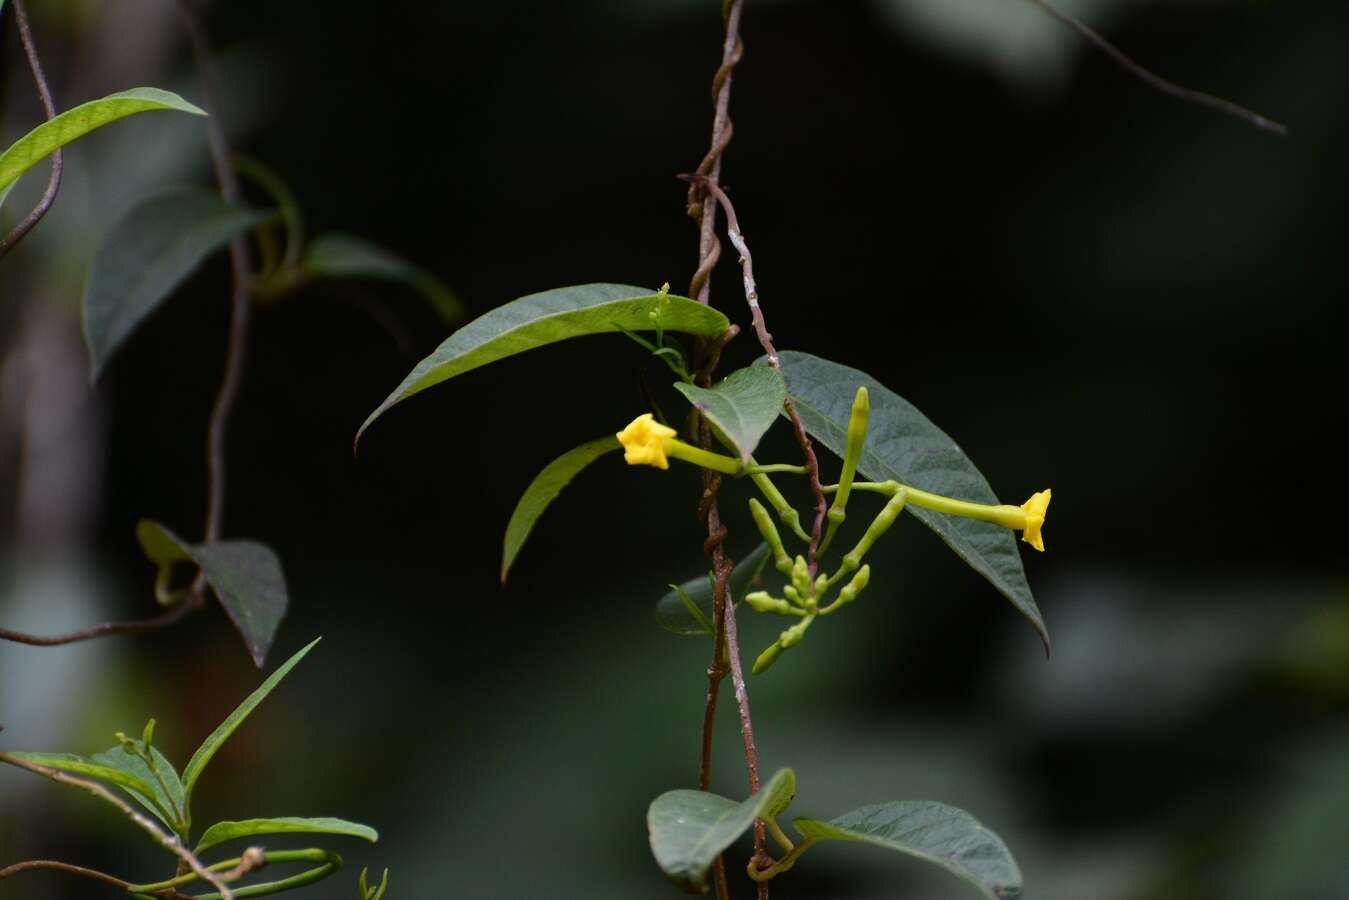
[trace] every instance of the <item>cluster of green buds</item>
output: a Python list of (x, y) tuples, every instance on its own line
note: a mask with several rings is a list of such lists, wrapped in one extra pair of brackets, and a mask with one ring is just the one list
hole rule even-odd
[[(816, 619), (831, 614), (856, 600), (870, 582), (871, 568), (863, 559), (884, 533), (894, 524), (907, 503), (944, 514), (972, 518), (1023, 532), (1023, 540), (1042, 552), (1044, 548), (1041, 532), (1051, 495), (1049, 489), (1035, 494), (1021, 506), (980, 504), (939, 495), (894, 481), (858, 483), (855, 479), (866, 441), (870, 414), (869, 396), (866, 387), (858, 387), (852, 406), (839, 482), (822, 488), (834, 497), (826, 514), (827, 526), (813, 556), (815, 567), (802, 555), (789, 556), (771, 512), (756, 497), (749, 500), (751, 516), (773, 555), (774, 566), (787, 580), (780, 597), (763, 590), (749, 593), (744, 602), (757, 612), (798, 618), (753, 663), (756, 675), (771, 666), (782, 652), (798, 644)], [(773, 483), (769, 472), (805, 472), (803, 467), (784, 465), (761, 466), (752, 460), (746, 466), (738, 459), (706, 451), (677, 439), (675, 430), (657, 422), (648, 413), (633, 421), (618, 437), (628, 462), (668, 469), (668, 459), (679, 459), (733, 476), (748, 475), (780, 519), (798, 539), (809, 545), (812, 539), (801, 527), (799, 515)], [(885, 504), (832, 574), (814, 571), (846, 519), (848, 501), (854, 492), (877, 493), (887, 498)], [(828, 595), (838, 587), (837, 596), (831, 602)]]

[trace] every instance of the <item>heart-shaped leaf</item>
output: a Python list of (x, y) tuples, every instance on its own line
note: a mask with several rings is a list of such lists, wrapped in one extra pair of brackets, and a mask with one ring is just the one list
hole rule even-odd
[(375, 244), (353, 235), (333, 233), (315, 237), (306, 250), (301, 266), (304, 273), (314, 278), (361, 279), (401, 282), (420, 292), (447, 323), (456, 323), (464, 317), (463, 305), (451, 290), (434, 275)]
[(419, 364), (367, 419), (356, 435), (357, 442), (368, 427), (389, 408), (413, 395), (450, 378), (495, 361), (565, 339), (600, 333), (662, 329), (709, 337), (720, 336), (730, 325), (723, 314), (695, 301), (627, 285), (591, 284), (556, 289), (520, 298), (491, 311), (460, 328)]
[(227, 205), (217, 194), (201, 189), (180, 189), (153, 196), (130, 209), (105, 235), (95, 255), (85, 290), (83, 308), (85, 337), (90, 357), (91, 380), (97, 380), (110, 358), (133, 333), (205, 259), (225, 246), (232, 237), (259, 224), (270, 214)]
[(113, 94), (76, 106), (37, 126), (0, 154), (0, 192), (9, 187), (24, 173), (56, 150), (107, 124), (138, 113), (161, 110), (206, 115), (204, 111), (173, 93), (153, 88), (143, 87)]
[(795, 776), (791, 769), (781, 769), (754, 795), (740, 803), (707, 792), (688, 790), (669, 791), (657, 798), (649, 807), (648, 822), (652, 851), (663, 872), (676, 884), (694, 892), (706, 891), (708, 871), (716, 857), (751, 827), (756, 819), (774, 816), (791, 803), (795, 793)]
[(378, 842), (378, 833), (371, 827), (337, 818), (311, 818), (282, 817), (218, 822), (205, 830), (194, 852), (199, 854), (205, 850), (231, 840), (271, 834), (292, 833), (325, 834), (349, 836), (373, 842)]
[(992, 900), (1009, 900), (1021, 894), (1023, 876), (1003, 841), (963, 810), (933, 801), (902, 801), (863, 807), (827, 822), (809, 818), (796, 818), (792, 824), (806, 837), (816, 841), (837, 840), (867, 843), (905, 853), (943, 867), (974, 885)]
[(218, 750), (252, 712), (321, 639), (315, 639), (287, 660), (252, 693), (215, 729), (194, 753), (184, 770), (182, 779), (188, 804), (197, 780)]
[[(891, 480), (958, 499), (986, 504), (999, 503), (991, 487), (961, 448), (915, 407), (864, 372), (801, 352), (785, 352), (780, 355), (787, 386), (808, 433), (835, 453), (842, 456), (854, 397), (858, 386), (867, 386), (870, 397), (869, 427), (859, 469), (871, 481)], [(1049, 650), (1049, 640), (1043, 619), (1030, 590), (1013, 533), (1003, 527), (967, 518), (950, 516), (910, 505), (906, 509), (939, 535), (967, 564), (996, 587), (1033, 625)], [(762, 358), (755, 365), (767, 365)]]
[(762, 437), (783, 410), (786, 388), (783, 378), (776, 370), (765, 367), (751, 367), (737, 370), (709, 389), (678, 382), (674, 385), (711, 423), (725, 442), (739, 453), (742, 463), (748, 464), (752, 453)]
[(618, 449), (620, 445), (615, 436), (607, 436), (579, 446), (569, 451), (546, 466), (528, 486), (515, 507), (505, 531), (501, 572), (501, 582), (505, 584), (510, 569), (537, 521), (561, 492), (579, 472), (604, 455)]
[(261, 668), (288, 605), (288, 594), (279, 558), (268, 546), (253, 541), (231, 540), (196, 545), (187, 543), (163, 526), (150, 520), (142, 520), (137, 527), (137, 536), (147, 557), (161, 566), (188, 559), (197, 564), (225, 610), (240, 633), (256, 665)]
[[(657, 623), (670, 632), (681, 635), (714, 635), (713, 582), (710, 574), (685, 581), (661, 597), (656, 608)], [(770, 553), (767, 543), (761, 543), (756, 549), (734, 566), (729, 583), (730, 594), (736, 603), (742, 601), (768, 561)]]

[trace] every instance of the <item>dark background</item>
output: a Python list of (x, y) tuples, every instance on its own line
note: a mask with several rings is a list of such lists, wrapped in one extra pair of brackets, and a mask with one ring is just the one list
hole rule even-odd
[[(1236, 99), (1291, 125), (1285, 141), (1154, 94), (1022, 3), (748, 1), (724, 177), (753, 250), (764, 308), (778, 343), (863, 368), (919, 406), (963, 446), (1006, 501), (1053, 486), (1045, 553), (1025, 560), (1056, 646), (1050, 660), (1016, 611), (908, 516), (883, 541), (869, 592), (750, 685), (764, 768), (797, 770), (795, 813), (831, 817), (868, 802), (936, 798), (970, 809), (1014, 849), (1033, 899), (1349, 897), (1349, 599), (1344, 561), (1342, 279), (1349, 9), (1338, 3), (1066, 3), (1163, 76)], [(617, 429), (642, 410), (642, 351), (616, 335), (562, 344), (469, 374), (396, 408), (350, 453), (356, 426), (448, 330), (413, 292), (369, 284), (316, 286), (259, 312), (231, 440), (226, 534), (269, 542), (284, 558), (293, 603), (271, 663), (320, 634), (326, 639), (219, 756), (197, 797), (197, 819), (336, 814), (379, 826), (379, 846), (339, 845), (352, 865), (309, 895), (348, 898), (360, 866), (393, 867), (393, 897), (671, 897), (646, 849), (645, 807), (659, 792), (695, 782), (707, 644), (658, 630), (651, 611), (664, 586), (703, 569), (693, 469), (628, 469), (611, 459), (583, 475), (541, 522), (504, 591), (497, 582), (502, 527), (531, 475), (566, 448)], [(396, 3), (362, 5), (232, 2), (211, 15), (235, 145), (279, 170), (299, 195), (310, 229), (360, 232), (437, 273), (476, 315), (522, 294), (583, 281), (686, 286), (697, 252), (680, 182), (706, 150), (720, 37), (718, 2)], [(0, 623), (42, 632), (152, 613), (152, 574), (132, 535), (143, 516), (193, 536), (203, 513), (202, 437), (223, 354), (228, 269), (216, 259), (141, 331), (91, 391), (79, 341), (79, 289), (97, 235), (132, 200), (166, 184), (209, 181), (198, 121), (145, 115), (73, 147), (59, 208), (0, 270), (4, 416), (0, 416)], [(93, 753), (154, 715), (161, 747), (179, 762), (259, 679), (223, 616), (214, 610), (166, 633), (59, 649), (0, 646), (2, 746)], [(170, 3), (97, 4), (34, 1), (35, 24), (62, 107), (144, 82), (198, 94)], [(10, 771), (0, 773), (0, 863), (47, 855), (148, 880), (165, 864), (134, 830), (86, 798)], [(874, 848), (826, 845), (774, 885), (775, 898), (972, 897), (968, 887)], [(9, 17), (0, 40), (6, 141), (38, 115)], [(0, 886), (0, 897), (95, 897), (96, 888), (37, 873)], [(746, 793), (734, 721), (721, 721), (715, 789)], [(743, 326), (749, 323), (729, 248), (712, 300)], [(753, 547), (740, 484), (726, 491), (733, 554)], [(742, 635), (751, 660), (782, 625), (745, 614)], [(11, 218), (43, 187), (36, 173), (9, 200)], [(758, 355), (747, 334), (727, 351), (727, 369)], [(758, 457), (795, 459), (784, 430)]]

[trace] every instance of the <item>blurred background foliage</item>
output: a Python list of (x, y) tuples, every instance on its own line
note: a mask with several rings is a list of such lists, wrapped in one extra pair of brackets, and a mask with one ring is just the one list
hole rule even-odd
[[(1225, 95), (1291, 124), (1283, 142), (1147, 92), (1025, 3), (1008, 0), (749, 0), (725, 177), (754, 250), (762, 295), (776, 341), (866, 369), (914, 402), (963, 444), (1005, 500), (1054, 487), (1046, 554), (1026, 560), (1056, 647), (1050, 660), (1016, 612), (910, 519), (886, 538), (868, 595), (750, 687), (765, 767), (794, 766), (801, 782), (793, 813), (831, 816), (869, 801), (932, 797), (970, 809), (1010, 843), (1035, 899), (1345, 898), (1349, 869), (1349, 622), (1341, 480), (1345, 369), (1341, 301), (1347, 122), (1337, 88), (1349, 74), (1349, 8), (1340, 3), (1062, 1), (1146, 64), (1178, 82)], [(550, 347), (427, 393), (385, 417), (352, 458), (355, 427), (446, 330), (420, 299), (395, 287), (317, 284), (259, 314), (233, 438), (226, 533), (269, 541), (285, 559), (293, 603), (274, 661), (321, 633), (327, 638), (224, 751), (199, 795), (200, 816), (340, 814), (379, 826), (380, 846), (347, 848), (353, 864), (393, 867), (393, 897), (671, 897), (646, 850), (645, 805), (661, 791), (694, 783), (707, 645), (659, 631), (651, 612), (664, 587), (702, 569), (694, 474), (596, 466), (543, 520), (505, 589), (496, 584), (500, 534), (520, 490), (561, 449), (616, 429), (641, 410), (642, 352), (618, 336)], [(234, 143), (288, 178), (315, 230), (358, 230), (447, 280), (475, 315), (523, 293), (584, 281), (686, 285), (697, 249), (679, 181), (705, 152), (721, 25), (716, 0), (321, 5), (234, 1), (213, 14)], [(162, 185), (209, 178), (201, 123), (169, 115), (124, 122), (71, 147), (57, 209), (0, 271), (0, 622), (43, 632), (151, 613), (153, 568), (139, 556), (132, 528), (145, 515), (188, 533), (201, 516), (203, 430), (223, 354), (228, 270), (220, 260), (195, 277), (90, 389), (77, 318), (81, 283), (98, 236), (131, 202)], [(180, 760), (260, 678), (218, 610), (166, 633), (51, 650), (0, 646), (0, 739), (5, 747), (93, 752), (155, 715), (160, 746)], [(35, 24), (60, 106), (143, 83), (197, 95), (171, 3), (33, 1)], [(148, 879), (165, 861), (110, 810), (20, 773), (0, 770), (0, 861), (52, 856)], [(779, 898), (951, 898), (962, 885), (863, 846), (820, 848), (773, 890)], [(11, 27), (0, 36), (1, 134), (11, 140), (39, 117)], [(32, 874), (0, 887), (0, 895), (45, 900), (90, 895), (86, 886)], [(745, 793), (731, 717), (721, 723), (716, 790)], [(754, 546), (738, 484), (727, 491), (735, 555)], [(728, 263), (714, 281), (715, 302), (744, 323), (737, 275)], [(43, 174), (26, 177), (5, 208), (11, 218), (42, 190)], [(746, 654), (768, 642), (779, 623), (745, 622)], [(355, 869), (308, 896), (349, 897)], [(779, 433), (759, 458), (791, 458), (791, 443)], [(727, 361), (748, 363), (756, 349), (742, 338)]]

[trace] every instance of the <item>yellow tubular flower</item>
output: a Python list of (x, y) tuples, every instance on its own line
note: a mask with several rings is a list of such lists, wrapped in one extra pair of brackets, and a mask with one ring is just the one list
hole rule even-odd
[(1046, 512), (1051, 499), (1051, 490), (1047, 489), (1036, 493), (1022, 505), (1026, 518), (1022, 539), (1039, 551), (1045, 550), (1041, 534)]
[(656, 422), (652, 414), (648, 413), (636, 418), (622, 431), (615, 435), (625, 450), (625, 461), (631, 465), (651, 465), (663, 470), (668, 469), (666, 450), (668, 441), (674, 438), (677, 433), (674, 429)]

